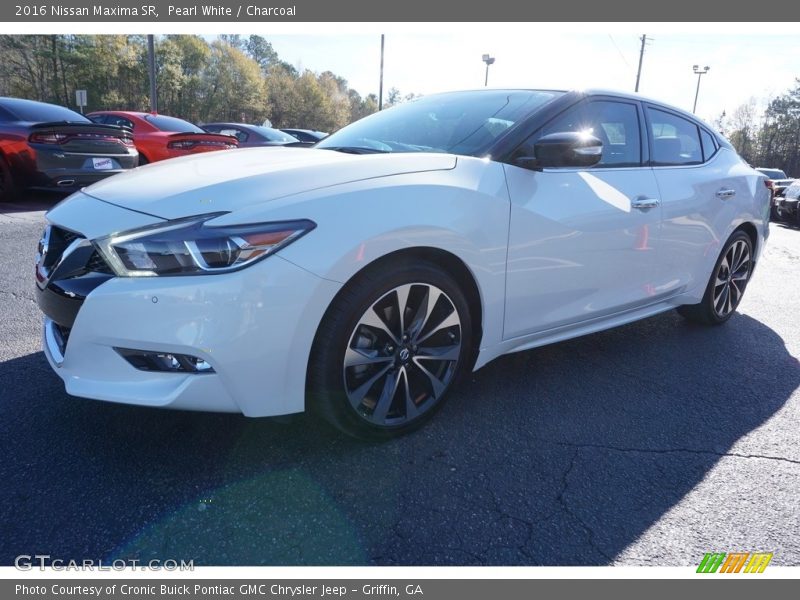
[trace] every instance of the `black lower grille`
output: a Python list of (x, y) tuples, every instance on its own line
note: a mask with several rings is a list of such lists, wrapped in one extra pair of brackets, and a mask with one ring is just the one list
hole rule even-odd
[(101, 255), (95, 250), (90, 257), (86, 264), (86, 271), (108, 274), (113, 274), (113, 272)]
[(54, 336), (56, 343), (58, 346), (59, 350), (63, 356), (65, 352), (69, 338), (71, 328), (57, 324), (59, 323), (53, 323)]
[(75, 233), (65, 229), (54, 227), (53, 229), (59, 236), (64, 242), (67, 245), (76, 239), (80, 238), (81, 236)]

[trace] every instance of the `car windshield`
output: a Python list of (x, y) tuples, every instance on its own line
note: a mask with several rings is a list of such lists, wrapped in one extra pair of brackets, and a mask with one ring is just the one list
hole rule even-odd
[(91, 122), (86, 118), (78, 113), (64, 107), (50, 104), (20, 99), (7, 98), (2, 100), (2, 106), (21, 121), (34, 122), (59, 122), (63, 121), (80, 122)]
[(786, 179), (787, 177), (785, 173), (781, 170), (776, 169), (772, 169), (760, 168), (758, 171), (765, 175), (769, 178), (774, 180), (779, 179)]
[(485, 91), (446, 93), (425, 97), (373, 114), (342, 129), (319, 142), (315, 147), (346, 150), (360, 149), (373, 152), (441, 152), (477, 156), (491, 143), (516, 123), (555, 98), (563, 92), (524, 90), (517, 91), (489, 90)]
[(177, 118), (161, 115), (153, 115), (149, 114), (145, 116), (146, 120), (161, 131), (184, 133), (205, 133), (205, 131), (191, 123)]

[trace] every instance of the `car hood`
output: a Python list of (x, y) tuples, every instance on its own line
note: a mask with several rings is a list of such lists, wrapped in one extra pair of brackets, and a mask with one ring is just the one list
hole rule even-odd
[(249, 148), (209, 153), (167, 160), (123, 173), (101, 181), (84, 190), (85, 194), (112, 204), (166, 219), (171, 219), (217, 211), (233, 211), (255, 204), (313, 190), (361, 180), (409, 173), (453, 169), (457, 161), (454, 155), (425, 153), (371, 154), (356, 155), (320, 149), (271, 147), (267, 148)]

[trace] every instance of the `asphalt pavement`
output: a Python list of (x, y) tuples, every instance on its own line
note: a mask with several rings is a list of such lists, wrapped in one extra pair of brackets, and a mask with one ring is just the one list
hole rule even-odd
[(432, 422), (412, 435), (380, 445), (349, 440), (308, 415), (285, 424), (263, 419), (131, 407), (69, 397), (40, 350), (40, 314), (34, 300), (33, 259), (50, 198), (42, 197), (0, 207), (0, 562), (8, 566), (21, 554), (45, 554), (64, 559), (192, 559), (196, 565), (466, 565), (697, 565), (706, 552), (774, 551), (773, 564), (800, 565), (800, 229), (772, 223), (769, 243), (737, 314), (723, 327), (707, 328), (688, 323), (673, 312), (603, 333), (497, 359), (461, 383)]

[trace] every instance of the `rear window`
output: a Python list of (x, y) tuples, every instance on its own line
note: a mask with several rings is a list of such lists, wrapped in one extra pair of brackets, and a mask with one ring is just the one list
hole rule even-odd
[(710, 133), (703, 129), (700, 129), (700, 134), (704, 160), (707, 161), (715, 154), (718, 148), (713, 138)]
[(160, 130), (168, 132), (189, 133), (205, 133), (203, 129), (181, 119), (162, 115), (153, 115), (147, 114), (144, 119)]
[(132, 121), (124, 117), (110, 114), (106, 116), (105, 123), (108, 124), (121, 126), (133, 129), (134, 125)]
[(277, 142), (296, 142), (297, 138), (282, 131), (262, 126), (254, 126), (253, 128), (266, 138), (268, 141)]
[(787, 175), (783, 171), (778, 169), (758, 168), (757, 170), (771, 179), (786, 179)]
[(249, 134), (242, 130), (237, 128), (215, 126), (205, 126), (206, 131), (213, 133), (235, 137), (241, 144), (247, 141)]
[(89, 123), (89, 119), (76, 112), (64, 107), (55, 105), (22, 99), (8, 98), (2, 100), (1, 107), (11, 114), (19, 121), (36, 122), (58, 122), (63, 121), (82, 122)]

